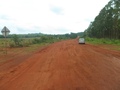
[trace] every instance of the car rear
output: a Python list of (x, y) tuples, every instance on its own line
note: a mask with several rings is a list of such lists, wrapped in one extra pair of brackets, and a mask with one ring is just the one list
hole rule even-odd
[(85, 39), (83, 38), (79, 38), (79, 44), (85, 44)]

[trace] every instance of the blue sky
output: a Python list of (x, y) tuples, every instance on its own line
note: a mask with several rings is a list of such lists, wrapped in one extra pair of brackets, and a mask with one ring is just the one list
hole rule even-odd
[(102, 0), (104, 1), (98, 0), (0, 0), (1, 1), (0, 6), (0, 27), (1, 31), (4, 26), (6, 26), (11, 32), (11, 34), (15, 34), (32, 33), (40, 33), (38, 32), (49, 34), (63, 34), (73, 32), (82, 32), (89, 26), (90, 22), (94, 20), (94, 18), (98, 15), (100, 11), (110, 0)]

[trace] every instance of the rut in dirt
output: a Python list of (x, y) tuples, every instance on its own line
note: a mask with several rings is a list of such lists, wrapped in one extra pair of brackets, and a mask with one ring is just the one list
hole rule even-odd
[(0, 90), (120, 90), (120, 52), (108, 50), (91, 45), (87, 44), (83, 45), (79, 44), (77, 40), (65, 40), (67, 41), (63, 41), (55, 43), (41, 50), (37, 53), (36, 53), (32, 56), (19, 65), (13, 69), (13, 68), (9, 71), (5, 73), (1, 72), (0, 73)]

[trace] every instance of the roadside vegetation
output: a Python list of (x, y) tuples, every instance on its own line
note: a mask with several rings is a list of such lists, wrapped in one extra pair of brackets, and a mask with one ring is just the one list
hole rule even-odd
[(60, 39), (52, 37), (44, 36), (33, 38), (21, 38), (17, 35), (16, 34), (11, 37), (12, 38), (8, 38), (7, 37), (6, 42), (5, 41), (5, 39), (3, 38), (0, 39), (0, 47), (4, 47), (5, 44), (6, 43), (7, 43), (7, 48), (15, 48), (20, 47), (18, 48), (23, 47), (28, 47), (35, 44), (41, 45), (45, 44), (49, 44), (62, 40), (62, 38), (58, 38)]
[(109, 46), (112, 48), (112, 47), (116, 47), (117, 50), (120, 50), (120, 0), (111, 0), (108, 2), (109, 3), (104, 6), (106, 7), (103, 7), (99, 13), (95, 18), (90, 24), (88, 28), (84, 31), (84, 37), (86, 37), (86, 41), (89, 43), (96, 45), (100, 45), (100, 46), (104, 45)]
[(51, 44), (55, 42), (62, 41), (60, 40), (74, 39), (79, 35), (83, 35), (83, 31), (82, 33), (80, 33), (82, 32), (78, 33), (62, 34), (55, 35), (47, 34), (38, 33), (32, 34), (11, 34), (5, 39), (1, 34), (0, 37), (0, 54), (1, 54), (3, 55), (6, 50), (6, 47), (8, 51), (12, 50), (13, 49), (19, 49), (17, 48), (21, 49), (24, 48), (25, 52), (30, 51), (30, 50), (33, 51), (37, 50), (37, 48), (46, 46), (47, 45)]
[(115, 50), (120, 51), (120, 40), (116, 39), (118, 40), (114, 39), (110, 39), (100, 38), (102, 39), (94, 38), (87, 38), (89, 37), (85, 38), (87, 43), (90, 44), (91, 44), (104, 48), (112, 50)]
[[(85, 31), (84, 34), (85, 32), (85, 36), (93, 38), (107, 38), (112, 40), (113, 42), (113, 39), (120, 39), (120, 0), (110, 0), (106, 6), (105, 4), (105, 7), (100, 11), (99, 15), (95, 17), (94, 21), (91, 22), (89, 26)], [(115, 42), (116, 44), (116, 41)]]
[(14, 36), (10, 39), (9, 40), (9, 46), (10, 48), (15, 47), (29, 47), (31, 45), (35, 44), (39, 44), (42, 45), (40, 44), (50, 43), (48, 44), (55, 42), (55, 41), (59, 41), (60, 39), (59, 40), (52, 37), (43, 36), (34, 38), (20, 38), (16, 35), (12, 35)]
[(86, 38), (86, 40), (88, 43), (97, 44), (106, 44), (110, 45), (108, 44), (113, 45), (120, 45), (120, 40), (112, 39), (108, 39), (100, 38), (102, 39), (94, 38)]

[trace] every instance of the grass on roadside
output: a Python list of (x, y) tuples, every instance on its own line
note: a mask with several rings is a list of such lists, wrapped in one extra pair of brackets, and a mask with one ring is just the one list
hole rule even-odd
[(97, 44), (109, 44), (116, 45), (120, 45), (120, 40), (110, 39), (105, 39), (101, 38), (103, 39), (91, 38), (86, 38), (86, 40), (88, 43)]
[(86, 42), (90, 44), (94, 44), (95, 45), (107, 48), (107, 49), (118, 50), (120, 51), (120, 40), (112, 39), (105, 39), (101, 38), (103, 39), (91, 38), (86, 38)]

